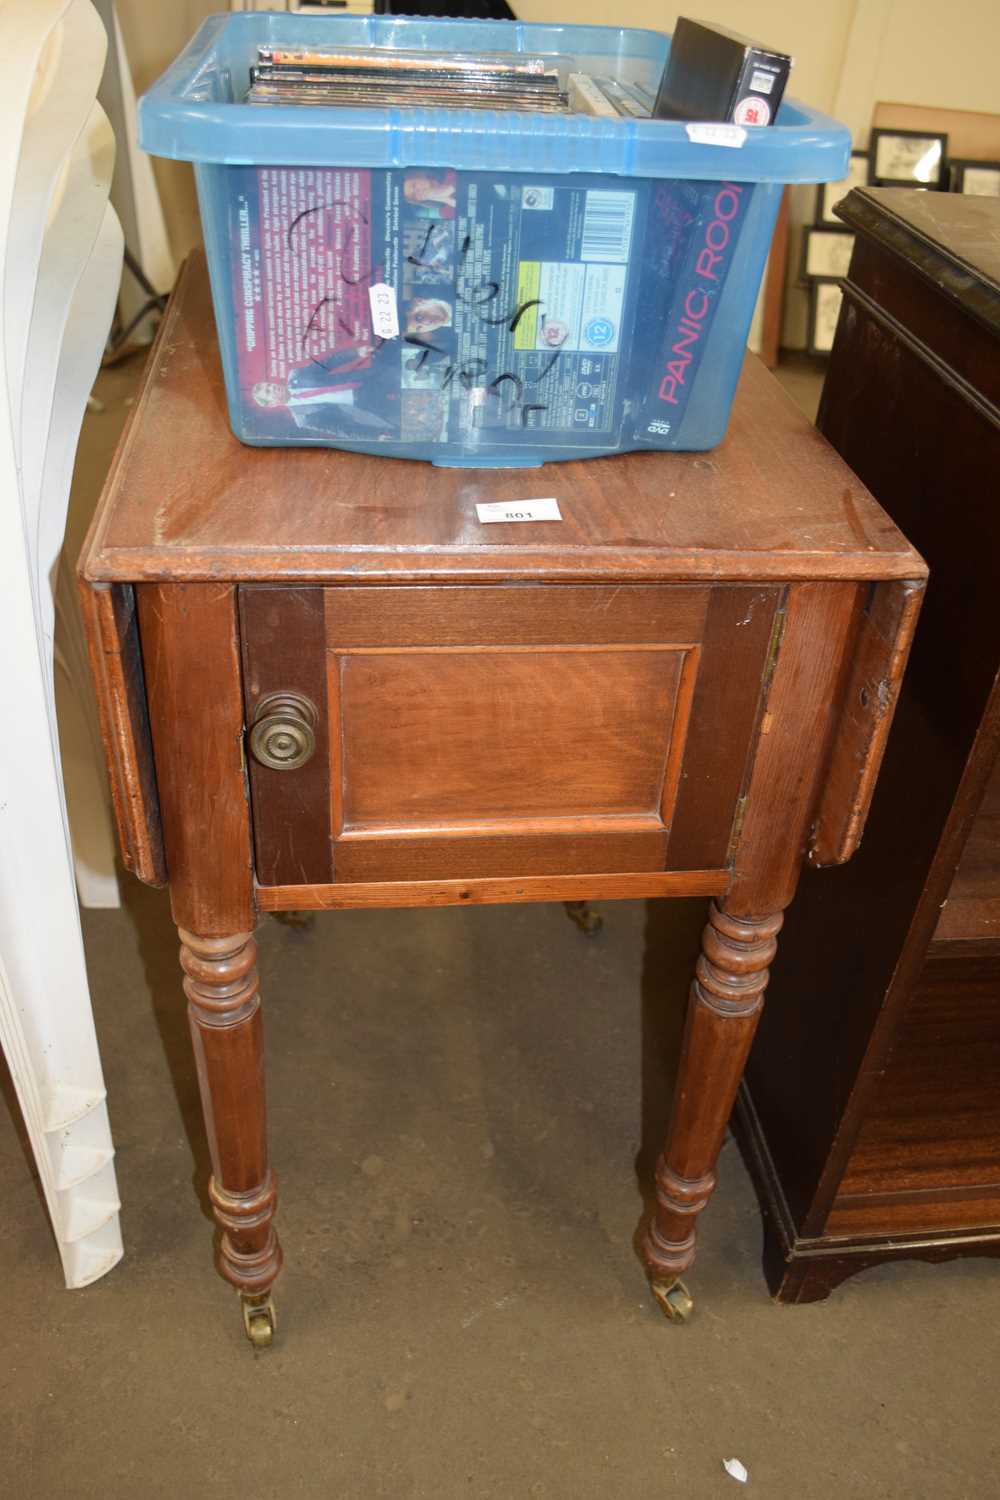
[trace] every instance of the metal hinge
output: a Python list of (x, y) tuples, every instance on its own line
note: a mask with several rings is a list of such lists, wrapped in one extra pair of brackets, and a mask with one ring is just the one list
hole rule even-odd
[(733, 860), (740, 841), (748, 803), (748, 795), (745, 793), (739, 797), (736, 805), (735, 814), (726, 859), (727, 865)]
[[(761, 680), (757, 729), (754, 739), (755, 750), (768, 725), (767, 702), (771, 683), (776, 665), (787, 617), (787, 590), (775, 612)], [(737, 800), (726, 860), (727, 864), (731, 864), (735, 857), (741, 837), (749, 799), (749, 791), (745, 789)], [(750, 759), (745, 776), (745, 788), (752, 772), (754, 758)]]
[(776, 610), (772, 625), (772, 629), (762, 677), (761, 690), (762, 714), (766, 703), (766, 699), (775, 668), (787, 617), (787, 593)]

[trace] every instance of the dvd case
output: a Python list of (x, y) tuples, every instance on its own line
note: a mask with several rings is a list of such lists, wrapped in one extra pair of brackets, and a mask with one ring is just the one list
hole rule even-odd
[[(640, 180), (616, 182), (590, 174), (515, 178), (452, 169), (230, 168), (228, 218), (240, 401), (256, 440), (378, 444), (390, 452), (420, 444), (482, 447), (517, 456), (526, 441), (544, 448), (606, 449), (617, 441), (625, 415), (626, 359), (633, 340), (641, 242), (650, 185)], [(387, 309), (398, 336), (379, 333)]]
[[(731, 267), (739, 253), (740, 234), (754, 191), (752, 183), (726, 182), (665, 183), (656, 194), (664, 244), (649, 255), (643, 278), (642, 301), (657, 299), (668, 307), (657, 359), (645, 375), (634, 436), (637, 443), (657, 447), (680, 427)], [(677, 23), (653, 114), (658, 118), (729, 122), (751, 128), (773, 125), (791, 65), (790, 57), (721, 28), (680, 17)]]
[(563, 85), (568, 69), (549, 59), (507, 54), (417, 53), (396, 49), (282, 48), (260, 45), (256, 63), (251, 66), (246, 102), (255, 105), (301, 105), (379, 108), (394, 105), (457, 108), (487, 108), (549, 113), (569, 110), (568, 95)]
[(729, 121), (746, 126), (766, 126), (774, 122), (793, 62), (788, 54), (760, 44), (723, 27), (679, 17), (672, 37), (670, 51), (653, 112), (655, 118), (691, 121)]

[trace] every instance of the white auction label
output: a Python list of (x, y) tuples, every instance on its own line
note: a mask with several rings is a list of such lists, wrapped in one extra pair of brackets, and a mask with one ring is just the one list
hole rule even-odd
[(735, 148), (742, 147), (746, 140), (746, 130), (737, 124), (706, 122), (705, 123), (686, 123), (686, 132), (691, 142)]
[(378, 338), (391, 339), (399, 336), (399, 327), (396, 294), (394, 287), (384, 283), (377, 283), (368, 288), (373, 332)]
[(501, 502), (477, 503), (476, 508), (478, 519), (482, 523), (545, 521), (561, 521), (562, 517), (557, 500), (553, 498), (544, 498), (518, 502)]

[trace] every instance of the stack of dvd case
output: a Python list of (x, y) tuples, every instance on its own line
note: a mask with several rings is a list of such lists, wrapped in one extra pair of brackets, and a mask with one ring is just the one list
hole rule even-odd
[(562, 84), (562, 71), (552, 60), (509, 54), (428, 53), (390, 49), (309, 46), (289, 48), (259, 46), (257, 62), (251, 66), (247, 103), (258, 105), (292, 104), (373, 108), (400, 106), (500, 109), (552, 113), (568, 113), (568, 95)]
[(636, 83), (624, 83), (607, 76), (570, 73), (568, 81), (569, 107), (572, 112), (592, 115), (608, 119), (624, 118), (649, 119), (656, 99), (653, 94)]

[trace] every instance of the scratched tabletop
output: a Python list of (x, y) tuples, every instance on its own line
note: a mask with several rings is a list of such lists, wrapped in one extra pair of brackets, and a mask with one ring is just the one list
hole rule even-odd
[[(459, 469), (317, 448), (252, 448), (241, 444), (230, 431), (204, 255), (189, 258), (161, 327), (141, 395), (115, 460), (85, 553), (84, 572), (92, 581), (202, 580), (206, 579), (424, 582), (436, 579), (486, 583), (502, 575), (505, 581), (674, 580), (891, 579), (922, 574), (922, 562), (878, 504), (754, 356), (746, 358), (724, 443), (707, 454), (632, 453), (525, 469)], [(484, 525), (475, 506), (493, 501), (516, 505), (555, 498), (562, 519)]]

